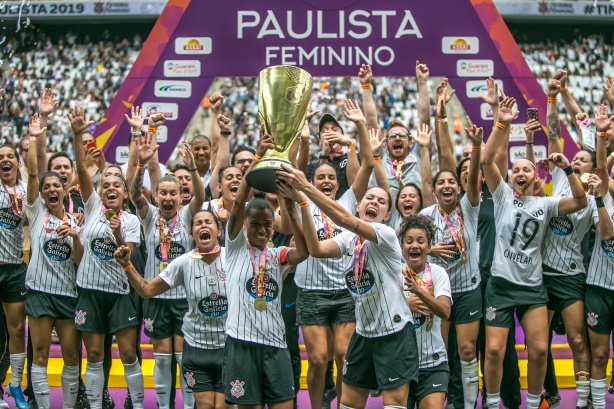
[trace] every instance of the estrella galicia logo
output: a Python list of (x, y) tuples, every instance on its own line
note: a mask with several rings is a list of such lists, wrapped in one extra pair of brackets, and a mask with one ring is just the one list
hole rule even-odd
[[(268, 272), (265, 272), (264, 277), (264, 292), (263, 297), (267, 302), (271, 302), (279, 297), (280, 289), (278, 283), (270, 276)], [(246, 289), (248, 293), (252, 298), (256, 299), (256, 293), (257, 289), (255, 279), (255, 277), (250, 277), (246, 283)]]
[(614, 259), (614, 239), (610, 240), (601, 242), (602, 249), (606, 256), (612, 259)]
[(345, 274), (345, 278), (346, 284), (348, 288), (353, 294), (360, 295), (370, 291), (375, 283), (375, 277), (370, 271), (363, 267), (362, 273), (359, 278), (359, 282), (357, 286), (353, 269)]
[(412, 312), (414, 327), (416, 330), (422, 327), (427, 321), (427, 316), (414, 312)]
[(18, 215), (13, 214), (10, 208), (2, 208), (0, 211), (0, 227), (5, 229), (12, 230), (17, 228), (20, 224), (22, 220)]
[(90, 244), (91, 250), (94, 255), (100, 259), (104, 261), (110, 261), (114, 259), (113, 256), (114, 253), (117, 248), (116, 244), (109, 238), (94, 238)]
[[(173, 242), (171, 242), (169, 250), (168, 259), (169, 262), (177, 258), (185, 253), (185, 248), (181, 245), (177, 243)], [(160, 249), (160, 245), (158, 244), (155, 248), (155, 256), (158, 261), (162, 261), (162, 259)]]
[(574, 229), (574, 226), (571, 220), (566, 216), (562, 217), (553, 217), (549, 224), (549, 229), (555, 234), (561, 236), (566, 236), (572, 233)]
[(451, 243), (447, 243), (454, 245), (453, 252), (455, 253), (450, 257), (442, 257), (444, 261), (445, 261), (449, 264), (448, 265), (459, 261), (461, 257), (461, 255), (458, 249), (458, 248), (453, 241)]
[(200, 312), (204, 315), (208, 317), (214, 318), (222, 316), (227, 313), (228, 307), (228, 302), (227, 297), (213, 293), (198, 302), (198, 307)]
[(64, 262), (70, 259), (72, 252), (71, 248), (63, 238), (59, 238), (46, 241), (43, 245), (43, 252), (45, 256), (53, 261)]
[[(324, 228), (322, 228), (317, 231), (318, 240), (321, 241), (323, 241), (327, 239), (326, 236), (326, 232)], [(334, 228), (330, 238), (333, 238), (342, 232), (340, 229), (336, 228)]]

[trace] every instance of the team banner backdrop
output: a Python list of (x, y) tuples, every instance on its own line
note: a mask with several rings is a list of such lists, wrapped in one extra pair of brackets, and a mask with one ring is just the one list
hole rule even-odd
[[(215, 77), (256, 76), (265, 67), (275, 65), (297, 65), (315, 76), (339, 76), (356, 77), (360, 64), (371, 64), (375, 76), (414, 76), (416, 59), (428, 65), (432, 77), (447, 76), (460, 101), (473, 121), (484, 127), (487, 136), (492, 128), (492, 111), (478, 96), (486, 94), (485, 78), (493, 76), (508, 95), (516, 98), (520, 115), (512, 126), (510, 162), (524, 156), (524, 134), (522, 130), (528, 106), (538, 108), (542, 125), (546, 119), (546, 98), (505, 24), (491, 0), (433, 0), (426, 2), (391, 0), (309, 0), (297, 1), (277, 0), (232, 0), (223, 2), (208, 0), (170, 0), (160, 16), (129, 74), (97, 128), (98, 145), (103, 146), (109, 161), (127, 162), (127, 145), (130, 129), (124, 118), (132, 105), (142, 106), (147, 114), (163, 112), (168, 119), (159, 136), (161, 161), (167, 161)], [(538, 160), (545, 157), (547, 142), (545, 134), (540, 132), (535, 141), (535, 155)], [(563, 125), (564, 151), (570, 158), (577, 148)]]

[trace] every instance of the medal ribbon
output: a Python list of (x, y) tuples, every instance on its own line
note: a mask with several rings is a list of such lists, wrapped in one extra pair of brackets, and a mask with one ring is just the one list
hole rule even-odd
[(256, 268), (255, 253), (254, 248), (248, 243), (248, 248), (250, 257), (250, 261), (252, 266), (253, 271), (253, 275), (257, 289), (256, 294), (257, 298), (261, 298), (264, 293), (264, 275), (266, 267), (266, 263), (267, 247), (263, 249), (259, 257), (259, 261), (258, 268)]
[(445, 224), (451, 235), (457, 248), (461, 254), (465, 254), (466, 250), (466, 244), (464, 236), (464, 225), (463, 216), (460, 209), (460, 203), (456, 209), (457, 215), (457, 219), (459, 223), (460, 238), (456, 229), (453, 225), (450, 219), (448, 214), (439, 205), (439, 211), (441, 215), (444, 219)]
[(214, 254), (220, 251), (221, 249), (220, 245), (218, 244), (214, 246), (210, 251), (202, 253), (199, 252), (198, 248), (195, 248), (194, 251), (195, 254), (200, 256), (205, 255)]
[(14, 215), (21, 217), (23, 204), (23, 197), (19, 193), (17, 189), (17, 184), (12, 189), (2, 182), (2, 184), (6, 190), (9, 195), (11, 203), (11, 210)]
[(158, 222), (159, 231), (160, 249), (161, 257), (163, 262), (168, 262), (168, 255), (171, 242), (175, 228), (177, 219), (177, 213), (170, 222), (168, 232), (165, 232), (164, 225), (164, 220), (159, 211)]
[(360, 236), (357, 236), (355, 246), (353, 252), (353, 267), (355, 282), (356, 289), (359, 294), (359, 284), (362, 274), (365, 262), (366, 254), (366, 248), (365, 243)]
[(333, 222), (326, 216), (322, 210), (320, 210), (320, 212), (323, 224), (324, 225), (325, 239), (331, 239), (334, 232), (335, 226)]
[(390, 162), (390, 165), (391, 171), (394, 175), (396, 180), (400, 182), (402, 179), (402, 166), (404, 165), (404, 161), (402, 160), (400, 161), (394, 160)]
[(217, 200), (217, 211), (220, 212), (218, 211), (224, 210), (223, 200), (220, 198), (218, 199)]
[(432, 295), (434, 294), (431, 270), (429, 263), (426, 263), (424, 270), (424, 278), (422, 278), (416, 273), (407, 265), (407, 274), (415, 281), (417, 285), (425, 291)]
[(68, 219), (68, 214), (64, 213), (62, 220), (62, 223), (61, 223), (55, 228), (49, 228), (49, 219), (50, 215), (48, 211), (46, 211), (43, 222), (43, 226), (46, 232), (49, 234), (57, 233), (57, 227), (58, 227), (62, 224), (65, 224), (73, 228), (72, 218), (72, 216), (70, 222)]
[(517, 191), (514, 192), (514, 196), (518, 198), (523, 196), (531, 184), (536, 180), (536, 176), (532, 177), (526, 184)]

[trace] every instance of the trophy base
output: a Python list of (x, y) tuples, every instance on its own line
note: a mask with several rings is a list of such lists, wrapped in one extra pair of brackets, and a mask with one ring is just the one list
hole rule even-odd
[(246, 175), (246, 180), (249, 186), (260, 191), (270, 193), (276, 193), (276, 188), (275, 183), (277, 179), (276, 171), (283, 171), (282, 164), (284, 164), (290, 167), (295, 168), (295, 167), (291, 162), (275, 158), (268, 159), (264, 158)]

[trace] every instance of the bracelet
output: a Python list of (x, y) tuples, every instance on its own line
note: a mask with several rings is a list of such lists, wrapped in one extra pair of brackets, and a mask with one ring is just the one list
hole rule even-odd
[(349, 151), (356, 151), (356, 146), (354, 145), (350, 145), (348, 148)]
[(560, 91), (563, 92), (567, 91), (567, 87), (562, 87), (561, 86)]
[(35, 136), (29, 136), (29, 140), (33, 140), (36, 141), (37, 139), (37, 137)]
[(320, 158), (320, 160), (324, 159), (326, 160), (330, 160), (330, 156), (328, 155), (321, 155)]
[(607, 132), (599, 132), (598, 134), (600, 135), (598, 136), (605, 137), (607, 136)]
[(133, 268), (133, 264), (130, 262), (128, 266), (124, 267), (124, 271), (126, 272)]
[(141, 136), (141, 132), (133, 131), (131, 133), (132, 138), (133, 137), (137, 137)]
[(137, 166), (139, 168), (144, 168), (145, 165), (141, 163), (138, 163)]
[(148, 127), (148, 132), (151, 133), (157, 133), (157, 128), (152, 127)]
[(571, 166), (569, 166), (563, 169), (566, 175), (569, 176), (573, 175), (574, 174), (573, 170)]
[(308, 206), (309, 204), (307, 200), (304, 201), (299, 204), (300, 208), (303, 208)]
[(262, 158), (261, 156), (256, 154), (254, 157), (254, 162), (259, 162)]
[(479, 151), (483, 148), (482, 147), (481, 145), (472, 145), (472, 151)]
[(557, 99), (556, 98), (548, 97), (548, 102), (557, 102)]
[(496, 122), (495, 126), (500, 129), (505, 129), (505, 127), (506, 125), (500, 122)]
[(532, 142), (526, 142), (526, 146), (532, 146), (535, 144)]
[(605, 205), (604, 201), (602, 197), (595, 197), (595, 201), (597, 208), (601, 208), (606, 206)]
[(438, 119), (437, 122), (438, 124), (447, 123), (448, 121), (448, 119), (446, 118), (442, 119)]
[(373, 159), (374, 162), (381, 162), (381, 157), (379, 156), (374, 156)]
[(189, 169), (190, 168), (186, 169), (190, 172), (198, 171), (197, 170), (197, 168)]
[(223, 130), (219, 132), (221, 133), (219, 134), (226, 136), (230, 135), (233, 133), (230, 131)]
[(371, 84), (363, 84), (361, 85), (362, 89), (371, 89)]

